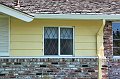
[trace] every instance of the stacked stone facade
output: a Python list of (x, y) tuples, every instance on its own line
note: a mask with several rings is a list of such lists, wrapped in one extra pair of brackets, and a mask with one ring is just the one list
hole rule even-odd
[(109, 66), (109, 79), (120, 79), (120, 59), (115, 59), (115, 58), (111, 60)]
[(111, 59), (113, 56), (113, 51), (112, 46), (113, 48), (113, 42), (112, 29), (112, 22), (111, 21), (107, 21), (104, 27), (104, 38), (103, 36), (104, 42), (104, 54), (107, 59)]
[(12, 79), (10, 78), (15, 79), (97, 79), (98, 77), (98, 58), (0, 58), (0, 79)]
[[(103, 71), (103, 75), (105, 73), (109, 73), (107, 74), (108, 78), (109, 79), (110, 77), (110, 75), (112, 75), (110, 71), (111, 68), (110, 67), (111, 61), (113, 57), (113, 48), (112, 50), (113, 46), (113, 42), (112, 29), (112, 22), (110, 21), (106, 21), (106, 23), (103, 30), (104, 30), (104, 38), (103, 36), (104, 42), (104, 55), (106, 58), (107, 59), (102, 59), (107, 63), (103, 64), (106, 65), (106, 66), (108, 70), (109, 71), (105, 72), (106, 70), (107, 69), (103, 69), (104, 73)], [(105, 79), (104, 75), (103, 78), (104, 79)]]

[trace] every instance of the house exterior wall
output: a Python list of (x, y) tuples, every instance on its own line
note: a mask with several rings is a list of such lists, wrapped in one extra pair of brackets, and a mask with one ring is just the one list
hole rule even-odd
[(16, 58), (13, 57), (3, 58), (1, 56), (0, 61), (0, 79), (62, 79), (60, 78), (65, 79), (98, 79), (98, 58), (81, 58), (77, 57), (65, 58), (58, 58), (60, 57), (54, 58), (55, 57), (51, 58), (50, 57), (44, 58), (34, 58), (30, 57), (26, 58), (23, 57), (19, 58), (20, 57)]
[(107, 21), (104, 28), (104, 56), (109, 59), (113, 57), (113, 51), (112, 46), (113, 48), (113, 42), (112, 29), (112, 22), (111, 21)]
[[(64, 60), (65, 59), (68, 65), (66, 65), (68, 68), (69, 64), (71, 69), (70, 72), (72, 69), (70, 64), (71, 60), (70, 62), (67, 62), (69, 59), (74, 61), (74, 59), (79, 61), (80, 60), (82, 61), (81, 66), (88, 66), (84, 68), (80, 67), (80, 69), (83, 69), (81, 74), (85, 77), (83, 78), (89, 77), (90, 79), (93, 78), (97, 79), (97, 77), (100, 79), (101, 79), (101, 63), (99, 63), (100, 59), (98, 58), (98, 50), (100, 53), (103, 48), (101, 49), (103, 42), (103, 40), (101, 39), (103, 36), (103, 29), (102, 31), (103, 25), (104, 25), (103, 20), (61, 20), (53, 19), (55, 20), (41, 19), (36, 19), (29, 23), (13, 18), (10, 18), (10, 54), (11, 57), (9, 57), (5, 58), (5, 60), (0, 60), (2, 63), (0, 63), (3, 66), (1, 66), (2, 71), (3, 73), (4, 72), (4, 68), (2, 68), (2, 67), (7, 66), (3, 64), (7, 60), (9, 60), (13, 62), (9, 65), (15, 65), (14, 61), (15, 62), (20, 62), (17, 64), (21, 63), (21, 60), (19, 61), (19, 57), (16, 59), (18, 60), (13, 61), (16, 58), (11, 56), (32, 56), (32, 57), (37, 56), (44, 56), (43, 50), (43, 40), (44, 26), (50, 27), (53, 26), (55, 27), (60, 26), (73, 26), (74, 28), (74, 56), (76, 56), (76, 57), (72, 58), (65, 58), (63, 57), (59, 59), (62, 60), (60, 59)], [(46, 58), (44, 57), (42, 59), (42, 57), (38, 59), (44, 62), (45, 61), (51, 59), (51, 58), (44, 59)], [(72, 65), (73, 69), (76, 69), (80, 63), (76, 62), (76, 65)], [(32, 59), (34, 60), (34, 58), (29, 58), (28, 60), (29, 62), (25, 64), (28, 66), (31, 60)], [(11, 70), (6, 73), (5, 74), (1, 73), (1, 75), (5, 75), (10, 73), (10, 72), (14, 70)], [(80, 74), (79, 74), (75, 72), (77, 76), (76, 76), (78, 79)], [(84, 58), (83, 56), (91, 56), (88, 58)], [(26, 61), (24, 57), (21, 58), (23, 58), (22, 61)], [(77, 59), (77, 55), (78, 56), (82, 56), (83, 58), (79, 57)], [(90, 73), (91, 75), (86, 76), (87, 73), (88, 74)], [(97, 56), (95, 57), (97, 58), (93, 58), (92, 56)], [(52, 60), (51, 63), (55, 61), (56, 60)], [(96, 75), (94, 77), (90, 76), (92, 75)], [(24, 67), (22, 62), (22, 64), (20, 65)], [(10, 63), (5, 63), (5, 64), (9, 64)], [(31, 68), (32, 64), (30, 64), (30, 65)], [(61, 64), (59, 64), (60, 66), (61, 69)], [(2, 76), (2, 78), (4, 77), (6, 76)], [(60, 60), (59, 63), (61, 63), (61, 62)], [(49, 68), (48, 65), (47, 68)], [(67, 70), (65, 69), (64, 69), (62, 70)], [(25, 74), (24, 71), (23, 74)], [(26, 75), (29, 76), (29, 75), (30, 74)], [(81, 78), (83, 76), (79, 77)], [(64, 63), (64, 61), (62, 62), (63, 63)], [(35, 69), (37, 68), (36, 66)], [(102, 52), (104, 52), (103, 50)], [(35, 60), (37, 60), (36, 58)], [(90, 72), (89, 70), (90, 68)], [(36, 72), (35, 74), (37, 74)], [(86, 73), (84, 74), (82, 73)], [(44, 66), (44, 63), (43, 64)]]
[(24, 22), (20, 20), (13, 18), (11, 18), (10, 21), (11, 22), (10, 27), (10, 56), (44, 56), (43, 49), (43, 30), (44, 26), (48, 26), (46, 27), (53, 26), (74, 26), (74, 53), (75, 51), (74, 55), (77, 56), (97, 56), (96, 51), (96, 35), (98, 31), (102, 25), (102, 21), (100, 20), (54, 20), (40, 19), (36, 19), (33, 21), (29, 23)]
[(103, 42), (104, 46), (104, 56), (107, 58), (102, 60), (105, 62), (103, 66), (102, 65), (103, 77), (102, 79), (109, 79), (107, 78), (112, 79), (120, 78), (119, 77), (116, 73), (120, 72), (119, 71), (119, 66), (118, 68), (119, 64), (119, 63), (116, 62), (119, 60), (113, 59), (113, 43), (112, 28), (112, 21), (106, 21), (106, 23), (104, 29), (103, 28), (104, 34), (104, 38), (103, 36), (104, 40), (104, 44)]
[(0, 56), (9, 56), (9, 18), (8, 17), (0, 16)]

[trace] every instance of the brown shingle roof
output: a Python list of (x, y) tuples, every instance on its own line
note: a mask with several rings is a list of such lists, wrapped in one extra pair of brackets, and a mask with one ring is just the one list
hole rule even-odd
[(64, 14), (69, 13), (96, 13), (111, 14), (119, 14), (120, 12), (120, 0), (20, 0), (20, 7), (18, 8), (14, 7), (17, 5), (17, 0), (0, 0), (0, 3), (2, 3), (6, 5), (10, 6), (24, 12), (29, 13), (47, 13), (45, 12), (50, 13), (60, 13)]

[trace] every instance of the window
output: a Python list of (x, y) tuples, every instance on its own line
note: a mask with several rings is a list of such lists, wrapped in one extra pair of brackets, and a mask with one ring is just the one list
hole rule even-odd
[(113, 52), (114, 56), (120, 56), (120, 22), (114, 22), (112, 23), (113, 37)]
[(71, 26), (70, 28), (64, 27), (45, 27), (44, 30), (44, 55), (73, 55), (73, 29)]

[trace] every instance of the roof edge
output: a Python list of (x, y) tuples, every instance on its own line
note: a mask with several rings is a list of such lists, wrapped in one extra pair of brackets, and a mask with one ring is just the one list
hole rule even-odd
[(103, 14), (35, 14), (35, 16), (34, 14), (35, 18), (40, 19), (66, 19), (70, 20), (68, 19), (79, 20), (100, 20), (102, 19), (107, 20), (112, 20), (110, 21), (115, 20), (120, 20), (120, 14), (109, 14), (111, 15)]
[(31, 22), (34, 18), (34, 16), (24, 13), (9, 7), (2, 4), (0, 4), (0, 12), (1, 12), (8, 15), (22, 20), (27, 22)]

